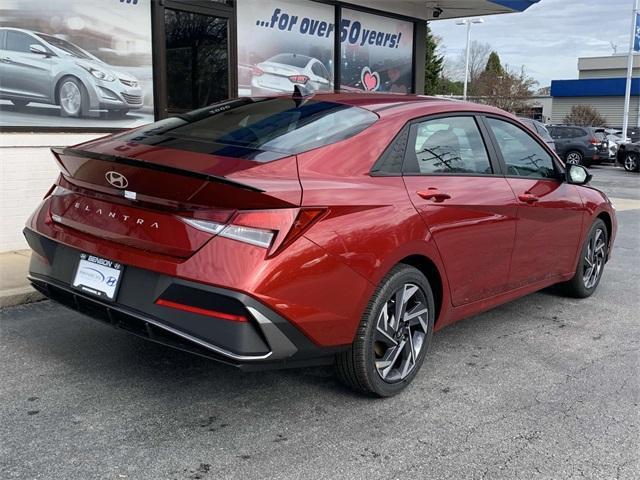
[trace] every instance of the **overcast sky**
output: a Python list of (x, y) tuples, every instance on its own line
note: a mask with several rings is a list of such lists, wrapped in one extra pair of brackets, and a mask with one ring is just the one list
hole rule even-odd
[[(540, 82), (539, 87), (548, 86), (552, 79), (568, 79), (577, 78), (577, 58), (583, 56), (604, 56), (613, 54), (610, 42), (616, 44), (618, 53), (628, 53), (633, 0), (542, 0), (524, 12), (484, 17), (485, 23), (472, 26), (472, 40), (489, 43), (499, 54), (503, 64), (519, 69), (523, 64), (527, 74)], [(430, 22), (433, 32), (442, 38), (446, 58), (455, 61), (465, 49), (466, 27), (455, 24), (455, 19)]]

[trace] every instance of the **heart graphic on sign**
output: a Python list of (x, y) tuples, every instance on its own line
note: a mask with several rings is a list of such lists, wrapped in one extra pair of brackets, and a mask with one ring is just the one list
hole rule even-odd
[(380, 84), (380, 75), (376, 72), (371, 72), (370, 67), (363, 67), (361, 74), (361, 82), (365, 91), (373, 91), (377, 90)]

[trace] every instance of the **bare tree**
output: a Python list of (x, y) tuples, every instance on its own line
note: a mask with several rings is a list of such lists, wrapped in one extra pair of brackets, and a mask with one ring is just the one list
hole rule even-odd
[(567, 125), (588, 126), (606, 126), (606, 119), (595, 109), (589, 105), (574, 105), (571, 109), (570, 113), (564, 118), (563, 123)]
[[(469, 79), (468, 90), (470, 97), (478, 94), (477, 89), (479, 77), (485, 69), (492, 48), (490, 44), (476, 41), (472, 41), (470, 45), (469, 54)], [(465, 75), (466, 53), (464, 50), (455, 63), (457, 74), (460, 80), (463, 80)]]
[(527, 103), (533, 94), (534, 88), (537, 83), (534, 79), (528, 77), (524, 71), (516, 72), (510, 69), (508, 65), (503, 68), (502, 73), (498, 74), (491, 72), (484, 72), (478, 80), (478, 101), (487, 104), (492, 105), (512, 113), (523, 111), (527, 109)]

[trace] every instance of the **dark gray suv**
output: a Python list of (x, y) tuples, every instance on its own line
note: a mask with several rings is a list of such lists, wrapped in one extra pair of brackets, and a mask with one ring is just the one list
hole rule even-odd
[(131, 75), (120, 72), (71, 42), (51, 35), (15, 28), (0, 28), (0, 99), (10, 100), (19, 110), (31, 102), (59, 105), (61, 116), (76, 117), (87, 115), (92, 111), (105, 110), (116, 116), (124, 116), (129, 110), (142, 108), (143, 104), (143, 92), (137, 79)]
[(555, 143), (556, 152), (564, 160), (566, 164), (577, 164), (587, 166), (607, 160), (609, 156), (608, 143), (602, 135), (598, 135), (597, 129), (590, 127), (559, 125), (546, 126)]

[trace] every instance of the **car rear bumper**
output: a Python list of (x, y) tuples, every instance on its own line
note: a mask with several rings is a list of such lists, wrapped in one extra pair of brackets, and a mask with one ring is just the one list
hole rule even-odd
[[(29, 267), (29, 279), (35, 288), (49, 298), (88, 316), (152, 341), (203, 356), (247, 370), (332, 363), (334, 354), (342, 348), (318, 347), (288, 321), (260, 302), (242, 293), (185, 280), (130, 266), (125, 267), (115, 301), (99, 298), (72, 287), (80, 251), (53, 241), (26, 228), (25, 236), (34, 253)], [(209, 312), (220, 312), (245, 317), (245, 322), (213, 317)], [(187, 311), (166, 306), (167, 304), (187, 307)]]

